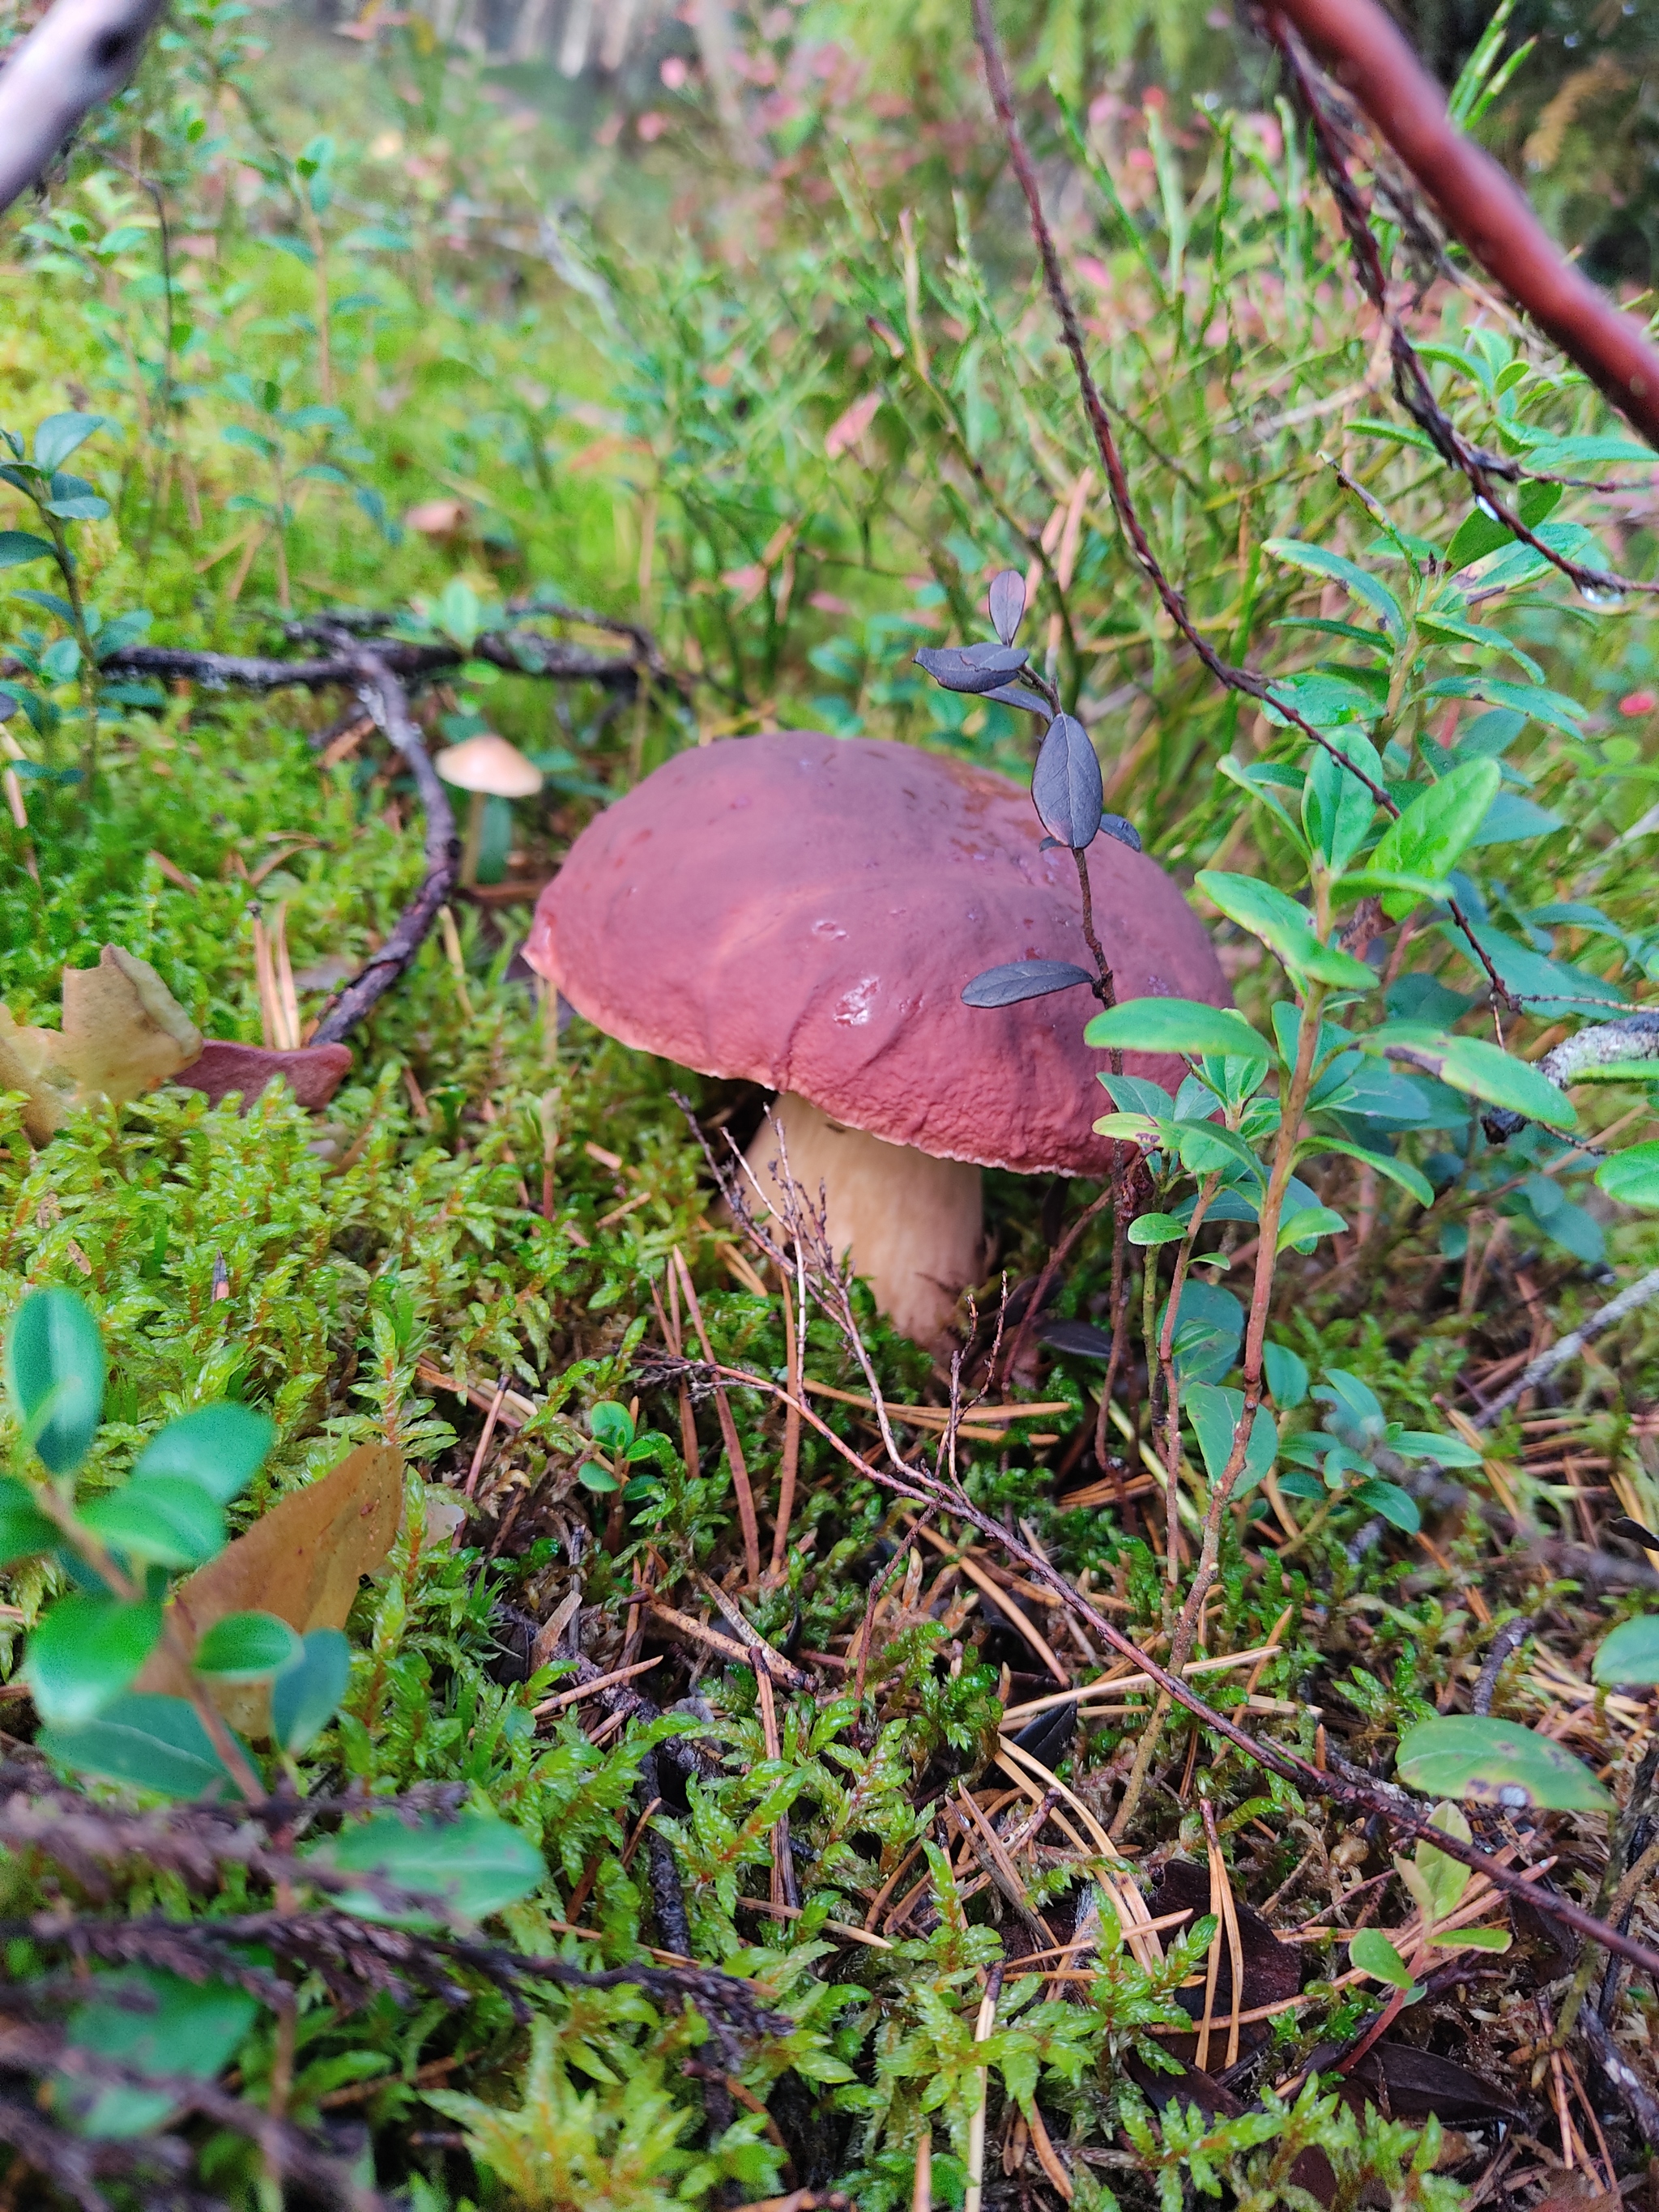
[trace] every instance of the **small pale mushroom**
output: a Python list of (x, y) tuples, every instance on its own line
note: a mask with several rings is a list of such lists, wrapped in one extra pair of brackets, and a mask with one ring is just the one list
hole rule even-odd
[[(590, 823), (539, 902), (525, 957), (587, 1020), (624, 1043), (714, 1076), (751, 1079), (779, 1094), (747, 1157), (763, 1193), (786, 1148), (790, 1175), (815, 1207), (823, 1185), (830, 1241), (871, 1284), (879, 1306), (916, 1341), (941, 1346), (963, 1289), (980, 1279), (984, 1262), (981, 1167), (1105, 1177), (1113, 1148), (1091, 1126), (1110, 1106), (1096, 1078), (1106, 1061), (1082, 1042), (1095, 1002), (1083, 989), (988, 1011), (963, 1005), (962, 988), (986, 967), (1022, 958), (1087, 962), (1073, 854), (1040, 849), (1041, 830), (1026, 791), (1002, 776), (892, 742), (787, 733), (720, 742), (678, 754)], [(1096, 923), (1123, 999), (1165, 994), (1225, 1005), (1231, 997), (1212, 946), (1173, 881), (1146, 855), (1101, 837), (1088, 854)], [(1126, 1070), (1175, 1088), (1185, 1070), (1179, 1060), (1127, 1054)]]
[(489, 799), (496, 798), (508, 801), (536, 795), (543, 787), (543, 775), (524, 754), (501, 736), (487, 731), (438, 752), (433, 762), (438, 774), (447, 782), (471, 794), (459, 879), (462, 888), (472, 889), (477, 884)]
[(471, 518), (465, 501), (452, 496), (425, 501), (409, 508), (404, 517), (404, 526), (417, 534), (440, 544), (452, 543), (464, 533)]

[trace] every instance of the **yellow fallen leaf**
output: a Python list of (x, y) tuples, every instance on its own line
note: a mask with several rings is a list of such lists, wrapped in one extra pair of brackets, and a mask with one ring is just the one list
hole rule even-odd
[(198, 1056), (203, 1048), (203, 1036), (149, 965), (118, 947), (105, 945), (96, 969), (65, 969), (63, 978), (63, 1057), (83, 1091), (96, 1091), (123, 1103)]
[[(220, 1554), (179, 1585), (171, 1607), (190, 1649), (217, 1621), (234, 1612), (262, 1611), (277, 1615), (301, 1635), (319, 1627), (343, 1628), (361, 1579), (383, 1565), (398, 1525), (404, 1474), (399, 1454), (385, 1445), (362, 1445), (320, 1480), (288, 1494)], [(234, 1727), (252, 1736), (268, 1734), (269, 1691), (264, 1685), (214, 1685), (214, 1700)], [(189, 1684), (184, 1667), (163, 1649), (153, 1656), (135, 1685), (139, 1690), (175, 1696), (187, 1694)]]
[(96, 969), (64, 970), (60, 1030), (21, 1026), (0, 1006), (0, 1085), (27, 1093), (24, 1124), (32, 1141), (43, 1145), (77, 1109), (96, 1097), (123, 1103), (198, 1059), (204, 1047), (201, 1035), (149, 963), (116, 946), (105, 945)]
[(0, 1004), (0, 1087), (27, 1094), (22, 1118), (28, 1136), (35, 1145), (43, 1145), (74, 1110), (76, 1086), (73, 1077), (56, 1059), (62, 1042), (58, 1033), (16, 1024), (5, 1006)]

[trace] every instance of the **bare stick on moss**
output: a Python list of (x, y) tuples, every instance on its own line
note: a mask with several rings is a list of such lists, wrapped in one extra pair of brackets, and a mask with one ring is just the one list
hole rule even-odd
[(420, 887), (379, 951), (344, 988), (319, 1024), (310, 1042), (319, 1044), (339, 1042), (409, 967), (454, 889), (461, 854), (453, 813), (446, 787), (434, 769), (410, 714), (404, 689), (380, 655), (359, 647), (351, 654), (363, 702), (411, 771), (424, 813), (426, 872)]

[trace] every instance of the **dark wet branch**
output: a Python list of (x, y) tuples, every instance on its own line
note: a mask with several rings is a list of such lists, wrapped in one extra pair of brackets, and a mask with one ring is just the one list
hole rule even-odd
[(411, 714), (404, 687), (380, 653), (356, 647), (351, 655), (358, 690), (363, 703), (411, 771), (424, 815), (426, 870), (421, 885), (381, 947), (342, 991), (308, 1041), (315, 1045), (340, 1042), (410, 966), (452, 893), (459, 871), (461, 849), (447, 789), (435, 771)]
[[(506, 672), (565, 683), (592, 682), (605, 689), (633, 690), (640, 681), (637, 659), (598, 654), (525, 629), (482, 635), (465, 653), (459, 646), (389, 640), (374, 647), (376, 658), (404, 684), (428, 680), (458, 669), (467, 659), (482, 659)], [(163, 647), (139, 646), (124, 649), (103, 665), (106, 673), (194, 681), (211, 690), (241, 689), (264, 694), (289, 686), (316, 690), (356, 684), (360, 664), (350, 652), (341, 650), (324, 657), (289, 660), (270, 656), (241, 656)], [(344, 624), (296, 624), (290, 634), (300, 637), (340, 636)]]

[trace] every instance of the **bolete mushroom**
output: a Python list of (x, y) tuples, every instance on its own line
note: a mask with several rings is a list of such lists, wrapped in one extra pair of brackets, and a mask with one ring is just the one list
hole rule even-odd
[[(999, 775), (894, 742), (788, 732), (717, 743), (676, 756), (590, 823), (539, 900), (525, 957), (584, 1017), (621, 1042), (714, 1076), (750, 1079), (774, 1090), (792, 1178), (816, 1201), (823, 1183), (829, 1232), (905, 1334), (938, 1346), (962, 1291), (984, 1265), (981, 1167), (1105, 1176), (1113, 1149), (1091, 1127), (1110, 1106), (1095, 1078), (1105, 1061), (1082, 1042), (1093, 1003), (1081, 990), (987, 1011), (963, 1005), (963, 987), (988, 965), (1023, 958), (1087, 961), (1072, 853), (1040, 849), (1041, 828), (1025, 789)], [(1146, 856), (1103, 836), (1088, 853), (1094, 915), (1121, 998), (1165, 994), (1226, 1005), (1231, 996), (1212, 946), (1173, 881)], [(748, 1155), (763, 1191), (781, 1150), (773, 1127), (763, 1125)], [(1127, 1054), (1126, 1069), (1174, 1087), (1183, 1071), (1178, 1060)]]
[(543, 787), (543, 775), (524, 754), (501, 736), (486, 731), (438, 752), (433, 763), (438, 774), (447, 782), (472, 794), (459, 878), (463, 888), (472, 889), (477, 883), (488, 801), (491, 797), (506, 801), (535, 795)]

